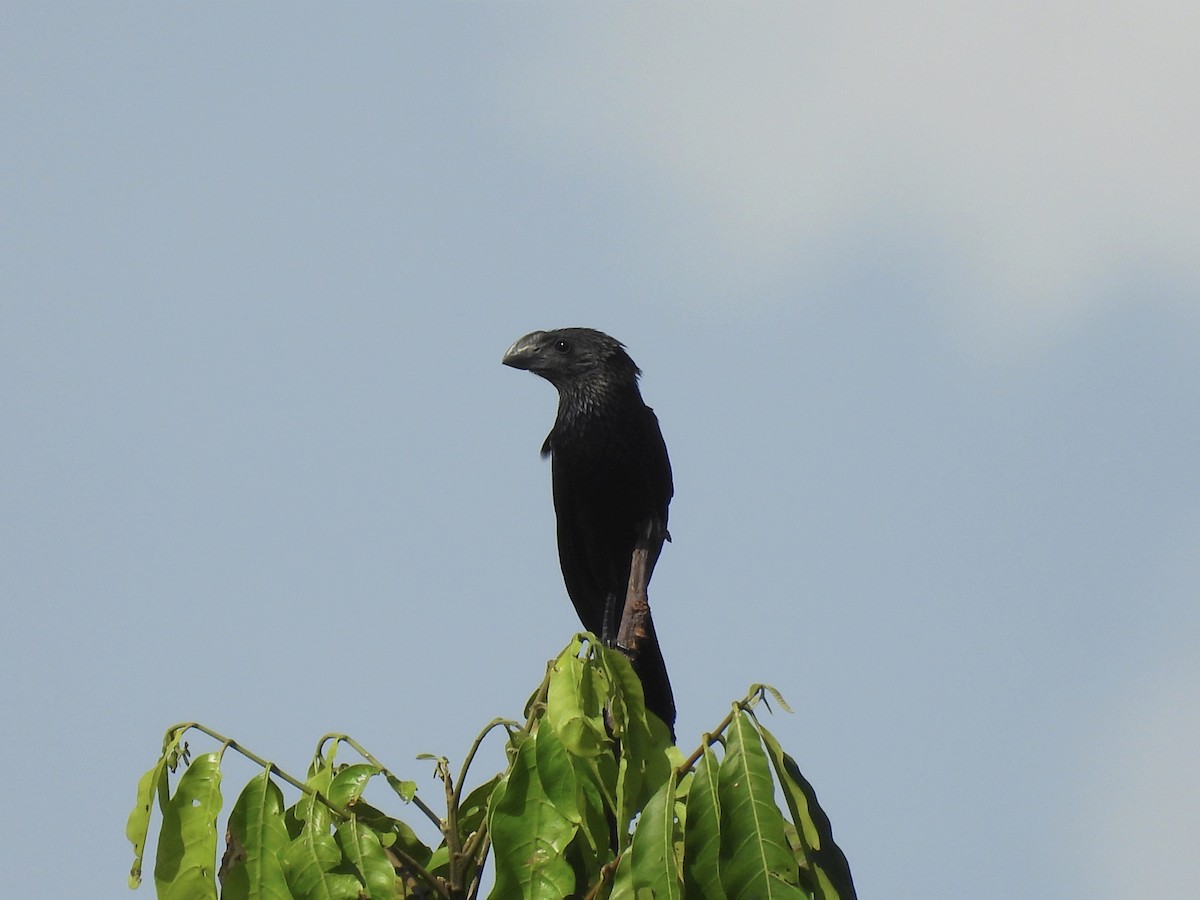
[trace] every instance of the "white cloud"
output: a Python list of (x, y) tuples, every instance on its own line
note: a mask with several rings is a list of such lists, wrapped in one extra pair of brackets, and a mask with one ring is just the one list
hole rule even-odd
[(1195, 52), (1200, 6), (1120, 4), (857, 6), (753, 5), (610, 7), (548, 34), (538, 54), (520, 60), (507, 100), (515, 131), (551, 164), (573, 167), (582, 159), (641, 176), (693, 219), (670, 223), (704, 244), (686, 260), (700, 280), (771, 281), (781, 268), (820, 275), (821, 260), (863, 225), (902, 228), (907, 245), (929, 248), (929, 288), (949, 324), (971, 342), (1003, 350), (1047, 338), (1104, 304), (1106, 283), (1140, 271), (1162, 272), (1170, 279), (1200, 280), (1200, 174), (1196, 161), (1200, 137), (1200, 55)]

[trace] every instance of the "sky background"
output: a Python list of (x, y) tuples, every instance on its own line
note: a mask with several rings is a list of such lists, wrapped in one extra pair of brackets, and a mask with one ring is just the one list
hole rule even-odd
[[(188, 5), (6, 3), (0, 22), (0, 568), (5, 894), (126, 898), (125, 818), (168, 725), (198, 719), (299, 774), (324, 731), (346, 731), (436, 798), (427, 751), (458, 759), (493, 716), (513, 716), (577, 626), (558, 573), (547, 465), (537, 454), (556, 407), (549, 384), (499, 365), (505, 347), (530, 329), (597, 326), (627, 343), (670, 447), (677, 493), (651, 596), (689, 750), (753, 681), (777, 685), (797, 712), (768, 720), (816, 788), (865, 900), (1180, 897), (1200, 896), (1200, 170), (1200, 6), (1180, 4), (812, 5)], [(226, 809), (253, 771), (230, 764)], [(501, 765), (498, 740), (480, 763), (479, 781)]]

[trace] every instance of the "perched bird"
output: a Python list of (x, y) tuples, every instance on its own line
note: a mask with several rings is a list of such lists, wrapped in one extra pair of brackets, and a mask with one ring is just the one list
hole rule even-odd
[[(654, 411), (643, 402), (638, 385), (640, 371), (619, 341), (599, 331), (581, 327), (529, 333), (511, 345), (501, 361), (506, 365), (533, 372), (549, 381), (559, 392), (557, 418), (542, 447), (542, 456), (551, 456), (553, 497), (556, 514), (559, 557), (566, 588), (584, 627), (612, 646), (615, 641), (629, 581), (631, 560), (639, 534), (654, 533), (667, 539), (668, 506), (673, 494), (672, 474), (666, 447)], [(651, 619), (647, 615), (645, 632), (632, 662), (642, 682), (647, 709), (663, 720), (674, 737), (675, 707), (668, 675)], [(648, 561), (647, 583), (657, 557), (656, 545)]]

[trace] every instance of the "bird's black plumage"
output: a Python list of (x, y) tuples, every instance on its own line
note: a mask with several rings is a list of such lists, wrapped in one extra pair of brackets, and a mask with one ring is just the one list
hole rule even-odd
[[(567, 591), (585, 628), (607, 640), (615, 639), (629, 579), (632, 555), (641, 528), (653, 527), (665, 536), (673, 481), (666, 447), (654, 411), (643, 402), (638, 385), (640, 371), (619, 341), (601, 332), (583, 327), (531, 332), (514, 343), (503, 357), (504, 364), (533, 372), (554, 384), (560, 396), (556, 421), (542, 448), (542, 455), (550, 455), (560, 563)], [(673, 733), (675, 710), (672, 691), (651, 618), (633, 663), (642, 683), (648, 709), (662, 719)]]

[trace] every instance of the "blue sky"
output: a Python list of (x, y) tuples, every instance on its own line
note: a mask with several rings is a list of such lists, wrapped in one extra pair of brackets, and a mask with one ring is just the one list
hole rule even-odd
[(776, 684), (797, 711), (769, 722), (817, 788), (865, 898), (1089, 898), (1195, 895), (1200, 889), (1200, 607), (1200, 254), (1198, 14), (1190, 4), (1011, 6), (983, 9), (741, 5), (8, 5), (0, 31), (4, 225), (0, 274), (0, 592), (7, 620), (0, 643), (9, 814), (0, 830), (11, 895), (126, 897), (124, 818), (167, 725), (197, 718), (297, 772), (324, 731), (345, 730), (432, 792), (425, 751), (459, 757), (490, 718), (514, 714), (576, 625), (557, 571), (547, 465), (536, 454), (555, 412), (552, 388), (498, 363), (509, 342), (533, 328), (588, 324), (627, 343), (670, 446), (678, 494), (651, 598), (680, 708), (680, 743), (693, 744), (754, 681)]

